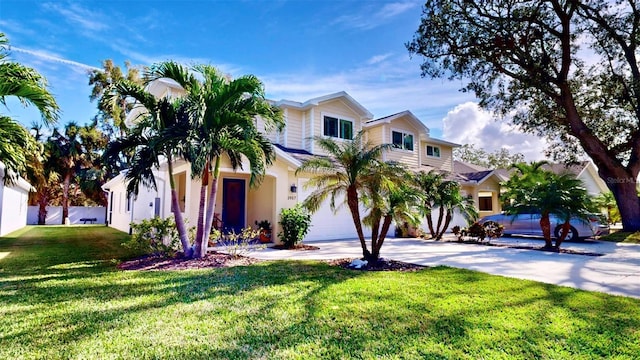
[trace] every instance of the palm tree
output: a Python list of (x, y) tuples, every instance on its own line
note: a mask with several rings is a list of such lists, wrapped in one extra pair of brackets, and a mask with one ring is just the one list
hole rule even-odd
[(613, 224), (621, 221), (620, 215), (615, 198), (612, 192), (608, 191), (597, 196), (594, 200), (594, 205), (600, 209), (606, 209), (607, 213), (607, 221), (611, 224)]
[[(473, 222), (478, 216), (477, 210), (474, 202), (472, 196), (463, 196), (459, 185), (456, 181), (445, 180), (443, 174), (433, 170), (427, 173), (423, 171), (416, 173), (412, 178), (412, 182), (416, 188), (420, 191), (421, 199), (419, 208), (422, 216), (426, 217), (428, 227), (432, 237), (437, 240), (441, 239), (450, 224), (456, 210), (469, 222)], [(434, 227), (432, 213), (435, 208), (438, 208), (438, 220)]]
[[(263, 84), (256, 76), (248, 75), (232, 80), (222, 74), (214, 67), (206, 65), (195, 66), (193, 69), (201, 80), (196, 81), (186, 68), (174, 62), (165, 62), (152, 67), (147, 76), (149, 81), (161, 78), (170, 78), (182, 86), (197, 115), (192, 125), (194, 137), (188, 155), (193, 174), (199, 175), (201, 182), (201, 189), (194, 256), (205, 256), (207, 245), (213, 224), (221, 161), (223, 155), (229, 159), (233, 169), (242, 168), (242, 158), (248, 159), (250, 170), (250, 186), (257, 186), (263, 178), (266, 166), (271, 165), (275, 157), (275, 151), (272, 144), (256, 126), (256, 118), (260, 117), (264, 121), (267, 131), (276, 128), (280, 130), (284, 125), (282, 114), (279, 108), (270, 104), (265, 98)], [(208, 199), (206, 195), (210, 177), (212, 178)]]
[(368, 181), (363, 192), (362, 201), (370, 210), (369, 214), (363, 219), (363, 223), (371, 228), (371, 255), (366, 259), (373, 264), (379, 259), (380, 251), (393, 220), (398, 224), (408, 223), (415, 226), (420, 223), (417, 207), (421, 200), (418, 192), (410, 184), (410, 176), (403, 167), (396, 163), (390, 162), (381, 162), (371, 167), (371, 176), (365, 176)]
[(74, 122), (70, 122), (65, 127), (64, 133), (62, 133), (56, 128), (47, 141), (46, 145), (49, 156), (49, 167), (53, 168), (60, 176), (62, 180), (62, 223), (63, 225), (68, 217), (69, 207), (69, 191), (71, 183), (78, 171), (85, 166), (86, 162), (85, 150), (80, 139), (80, 127)]
[(56, 190), (56, 185), (59, 184), (59, 175), (47, 160), (50, 156), (43, 142), (43, 135), (41, 132), (42, 127), (38, 124), (34, 124), (32, 128), (33, 132), (33, 137), (35, 146), (27, 151), (27, 165), (25, 173), (27, 181), (35, 188), (35, 192), (29, 193), (29, 205), (38, 205), (38, 225), (45, 225), (49, 201), (55, 196)]
[(530, 164), (517, 164), (513, 166), (517, 171), (503, 185), (505, 191), (502, 196), (508, 201), (505, 212), (515, 215), (523, 213), (539, 212), (541, 216), (539, 223), (545, 240), (545, 249), (553, 249), (552, 235), (550, 216), (554, 215), (563, 220), (560, 236), (556, 238), (555, 250), (559, 248), (570, 229), (569, 221), (573, 217), (585, 218), (590, 208), (590, 199), (581, 181), (572, 174), (564, 174), (558, 175), (541, 168), (546, 162), (534, 162)]
[[(11, 61), (7, 60), (9, 43), (4, 33), (0, 33), (0, 103), (6, 105), (6, 97), (12, 96), (17, 97), (22, 104), (35, 106), (39, 111), (45, 124), (52, 124), (57, 121), (59, 108), (53, 96), (48, 92), (46, 79), (33, 69)], [(0, 147), (0, 162), (4, 163), (7, 175), (6, 180), (12, 181), (13, 174), (17, 174), (25, 170), (26, 160), (24, 151), (32, 138), (26, 129), (9, 117), (0, 115), (0, 136), (2, 140)]]
[(116, 100), (120, 94), (133, 98), (149, 110), (137, 119), (138, 123), (126, 137), (118, 139), (110, 143), (105, 153), (106, 160), (112, 160), (124, 152), (133, 151), (133, 155), (126, 176), (128, 181), (127, 190), (128, 194), (137, 194), (141, 184), (156, 189), (155, 176), (152, 170), (160, 168), (160, 161), (166, 158), (171, 192), (172, 210), (176, 221), (176, 225), (183, 251), (186, 257), (191, 257), (193, 253), (189, 240), (187, 231), (179, 204), (173, 170), (173, 163), (175, 158), (188, 152), (189, 132), (192, 116), (190, 104), (183, 99), (172, 100), (167, 98), (157, 99), (140, 85), (127, 81), (121, 81), (112, 88), (109, 94)]
[(331, 138), (317, 137), (313, 138), (319, 146), (331, 157), (317, 157), (307, 160), (296, 170), (296, 174), (303, 172), (309, 172), (315, 174), (306, 185), (315, 189), (304, 202), (304, 206), (314, 213), (326, 199), (330, 199), (330, 208), (335, 211), (340, 204), (337, 200), (341, 202), (346, 194), (346, 203), (351, 213), (352, 217), (365, 259), (372, 259), (372, 253), (367, 249), (360, 214), (360, 194), (366, 190), (369, 184), (377, 179), (377, 175), (374, 170), (380, 163), (379, 159), (383, 151), (391, 148), (392, 144), (382, 144), (375, 146), (363, 141), (363, 131), (357, 133), (352, 141), (337, 142)]

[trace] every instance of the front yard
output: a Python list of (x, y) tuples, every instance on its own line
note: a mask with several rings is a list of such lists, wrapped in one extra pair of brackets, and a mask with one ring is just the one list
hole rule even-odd
[(178, 271), (121, 271), (116, 269), (116, 260), (131, 256), (119, 245), (127, 235), (101, 226), (29, 227), (9, 237), (0, 238), (0, 359), (111, 358), (139, 359), (288, 358), (304, 359), (313, 358), (493, 358), (636, 358), (640, 351), (640, 301), (633, 299), (443, 267), (432, 268), (416, 272), (360, 272), (346, 270), (319, 262), (269, 262), (230, 268)]

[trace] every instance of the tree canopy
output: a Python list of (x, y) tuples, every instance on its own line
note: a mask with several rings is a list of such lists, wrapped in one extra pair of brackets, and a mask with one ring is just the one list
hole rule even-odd
[(496, 169), (501, 168), (506, 169), (510, 168), (513, 164), (524, 162), (524, 155), (521, 153), (511, 153), (508, 149), (503, 148), (489, 152), (481, 148), (477, 148), (474, 144), (463, 144), (465, 145), (453, 149), (453, 155), (455, 160), (457, 160), (491, 169)]
[(632, 0), (584, 0), (578, 1), (548, 0), (515, 1), (509, 0), (426, 0), (421, 23), (412, 41), (407, 44), (408, 51), (425, 59), (421, 66), (423, 76), (466, 80), (463, 90), (476, 93), (482, 107), (508, 117), (526, 131), (546, 137), (555, 144), (548, 149), (556, 159), (570, 157), (582, 150), (591, 157), (619, 204), (624, 229), (631, 231), (640, 230), (640, 202), (635, 191), (640, 165), (640, 67), (638, 62), (640, 35), (640, 12), (637, 2)]

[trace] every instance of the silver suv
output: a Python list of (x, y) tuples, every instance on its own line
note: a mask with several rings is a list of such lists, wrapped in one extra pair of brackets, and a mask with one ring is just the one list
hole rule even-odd
[[(482, 226), (489, 227), (493, 226), (497, 223), (504, 227), (503, 235), (528, 235), (543, 236), (539, 223), (541, 215), (535, 213), (512, 215), (502, 213), (483, 217), (478, 221)], [(592, 214), (585, 220), (577, 218), (571, 218), (570, 223), (571, 227), (566, 239), (574, 241), (594, 236), (605, 235), (609, 233), (609, 226), (602, 218), (600, 214)], [(562, 220), (551, 214), (550, 219), (552, 232), (555, 237), (559, 237), (561, 230)]]

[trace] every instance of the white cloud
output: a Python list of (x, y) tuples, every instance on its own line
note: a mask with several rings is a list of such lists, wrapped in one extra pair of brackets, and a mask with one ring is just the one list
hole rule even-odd
[(512, 125), (508, 124), (505, 120), (497, 120), (489, 113), (483, 110), (474, 102), (467, 102), (457, 106), (447, 114), (443, 121), (443, 135), (447, 140), (462, 144), (472, 144), (489, 152), (504, 148), (508, 149), (512, 153), (522, 153), (527, 161), (540, 160), (545, 159), (544, 150), (550, 146), (545, 140), (530, 134), (525, 134)]
[(372, 65), (378, 64), (379, 63), (387, 59), (391, 56), (392, 56), (392, 53), (385, 53), (387, 54), (376, 55), (367, 60), (367, 64)]
[[(353, 28), (363, 30), (369, 30), (385, 24), (393, 18), (421, 5), (421, 2), (409, 1), (404, 1), (400, 2), (397, 2), (385, 4), (384, 6), (376, 11), (370, 6), (361, 9), (359, 13), (342, 15), (334, 20), (331, 24), (344, 26), (346, 28)], [(374, 2), (374, 6), (378, 4)]]
[(51, 10), (60, 14), (71, 24), (77, 25), (88, 31), (101, 31), (109, 28), (106, 21), (105, 17), (101, 14), (82, 7), (77, 4), (72, 4), (62, 5), (55, 3), (47, 3), (42, 6), (46, 9)]
[(94, 70), (100, 70), (99, 68), (71, 60), (66, 59), (56, 54), (51, 53), (40, 50), (32, 50), (10, 46), (10, 50), (15, 52), (22, 53), (34, 56), (42, 60), (49, 62), (54, 62), (64, 64), (70, 66), (76, 70), (80, 70), (84, 72)]

